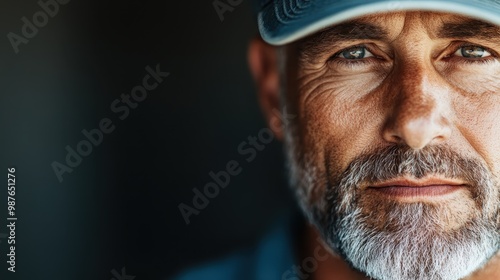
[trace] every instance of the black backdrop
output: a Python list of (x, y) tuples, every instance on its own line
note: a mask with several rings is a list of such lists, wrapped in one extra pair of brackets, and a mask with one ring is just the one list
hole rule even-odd
[[(252, 136), (256, 136), (266, 125), (259, 110), (253, 85), (246, 63), (247, 44), (257, 30), (250, 2), (246, 0), (227, 11), (221, 21), (211, 0), (189, 1), (124, 1), (70, 0), (45, 20), (41, 15), (37, 20), (41, 27), (29, 38), (22, 36), (23, 16), (30, 21), (42, 8), (36, 0), (1, 0), (0, 5), (1, 54), (0, 61), (0, 165), (6, 179), (8, 167), (16, 167), (16, 273), (7, 272), (7, 229), (7, 180), (0, 187), (0, 279), (113, 279), (113, 271), (120, 272), (123, 268), (137, 279), (165, 279), (187, 266), (218, 257), (252, 243), (273, 221), (292, 204), (283, 171), (283, 160), (281, 143), (271, 142), (249, 163), (238, 151), (238, 146)], [(240, 162), (242, 170), (199, 214), (191, 216), (191, 223), (187, 226), (177, 206), (181, 203), (192, 204), (193, 188), (201, 189), (212, 180), (208, 173), (223, 170), (231, 159)], [(121, 121), (111, 107), (114, 100), (141, 84), (147, 66), (154, 67), (171, 74)], [(74, 150), (85, 138), (81, 130), (92, 131), (106, 117), (113, 123), (115, 131), (104, 135), (102, 141), (69, 172), (63, 174), (61, 183), (52, 166), (55, 161), (66, 165), (67, 146)], [(16, 51), (11, 42), (13, 34), (24, 38)]]

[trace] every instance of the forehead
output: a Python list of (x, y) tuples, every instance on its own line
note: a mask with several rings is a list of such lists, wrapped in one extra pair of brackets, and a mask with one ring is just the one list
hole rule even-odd
[[(450, 13), (424, 12), (408, 12), (386, 13), (370, 15), (358, 18), (348, 22), (342, 23), (348, 25), (349, 23), (362, 25), (364, 24), (376, 27), (385, 32), (388, 38), (395, 37), (406, 30), (419, 30), (424, 31), (432, 37), (439, 37), (443, 35), (447, 29), (452, 29), (458, 26), (464, 28), (466, 24), (470, 29), (477, 28), (489, 28), (492, 30), (498, 31), (499, 27), (483, 21), (465, 16)], [(328, 31), (331, 27), (324, 30), (322, 31)]]
[(327, 38), (328, 35), (343, 36), (349, 40), (351, 34), (367, 38), (383, 36), (390, 40), (394, 39), (398, 36), (405, 32), (426, 32), (431, 38), (446, 37), (472, 37), (481, 36), (490, 38), (495, 37), (500, 37), (500, 27), (484, 21), (460, 15), (448, 13), (424, 12), (400, 12), (396, 13), (386, 13), (370, 15), (358, 18), (328, 27), (306, 38), (304, 40)]
[(386, 13), (370, 15), (358, 18), (328, 27), (316, 33), (297, 42), (299, 50), (309, 49), (315, 53), (320, 52), (325, 47), (337, 44), (342, 41), (370, 40), (374, 40), (390, 42), (396, 41), (399, 37), (408, 36), (415, 34), (424, 34), (432, 39), (451, 39), (464, 40), (473, 38), (488, 40), (496, 43), (500, 43), (500, 27), (480, 20), (460, 15), (449, 13), (425, 12), (410, 11), (408, 12)]
[[(348, 22), (341, 23), (343, 24), (352, 23), (367, 24), (371, 24), (375, 26), (378, 26), (386, 30), (390, 34), (398, 33), (405, 28), (418, 26), (419, 27), (427, 29), (430, 31), (446, 23), (457, 23), (474, 20), (475, 19), (454, 14), (447, 13), (425, 12), (399, 12), (395, 13), (384, 13), (369, 15), (362, 17), (356, 18)], [(326, 31), (332, 27), (322, 30)]]

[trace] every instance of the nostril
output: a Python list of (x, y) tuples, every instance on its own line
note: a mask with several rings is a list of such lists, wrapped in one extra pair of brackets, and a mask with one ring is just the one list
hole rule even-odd
[(391, 139), (392, 138), (391, 140), (394, 142), (399, 143), (403, 140), (402, 139), (400, 136), (395, 135), (391, 135)]
[(399, 144), (400, 143), (403, 141), (402, 137), (401, 137), (395, 133), (393, 129), (387, 129), (383, 134), (384, 137), (383, 138), (388, 142)]

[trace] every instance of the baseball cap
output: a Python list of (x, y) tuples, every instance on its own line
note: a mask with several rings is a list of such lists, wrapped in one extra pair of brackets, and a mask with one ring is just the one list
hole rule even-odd
[(400, 1), (378, 0), (256, 0), (260, 1), (258, 8), (258, 23), (260, 32), (263, 39), (271, 45), (283, 45), (303, 38), (324, 28), (350, 19), (369, 14), (394, 12), (406, 10), (424, 10), (442, 12), (449, 12), (480, 19), (500, 26), (500, 0), (404, 0)]

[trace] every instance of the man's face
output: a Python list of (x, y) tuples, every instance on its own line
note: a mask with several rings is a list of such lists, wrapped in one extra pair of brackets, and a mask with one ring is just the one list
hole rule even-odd
[(500, 174), (500, 29), (483, 22), (454, 15), (423, 12), (409, 12), (369, 16), (334, 26), (284, 48), (281, 81), (286, 103), (298, 116), (285, 131), (285, 141), (288, 153), (291, 180), (304, 211), (321, 232), (329, 245), (355, 268), (377, 279), (457, 279), (467, 276), (485, 264), (500, 248), (500, 186), (497, 178)]

